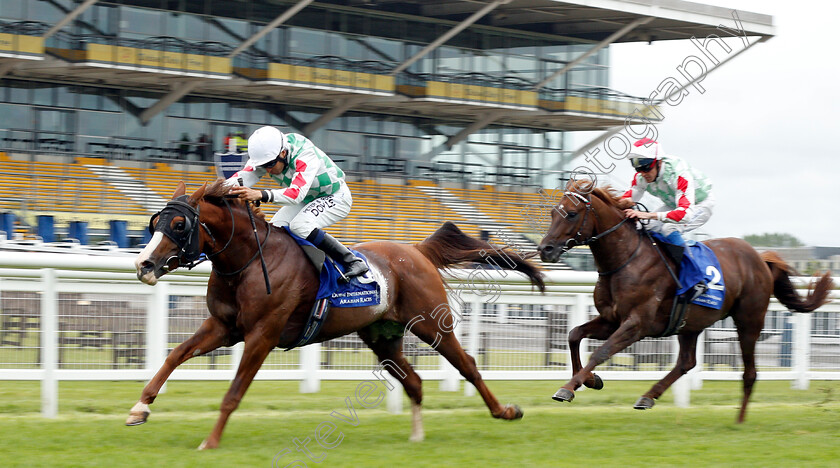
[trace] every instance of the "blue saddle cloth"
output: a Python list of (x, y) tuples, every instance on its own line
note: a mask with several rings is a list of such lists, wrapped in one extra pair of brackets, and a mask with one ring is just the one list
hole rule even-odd
[[(722, 307), (725, 294), (725, 286), (719, 262), (714, 252), (704, 244), (688, 241), (680, 266), (679, 279), (682, 286), (676, 293), (680, 295), (699, 283), (705, 283), (708, 288), (706, 292), (691, 302), (692, 303), (718, 310)], [(663, 237), (657, 233), (650, 233), (658, 242), (667, 243)]]
[[(381, 301), (379, 284), (373, 278), (372, 267), (365, 256), (358, 251), (350, 250), (357, 256), (363, 259), (370, 269), (365, 275), (354, 277), (348, 283), (340, 282), (341, 275), (337, 272), (337, 268), (344, 272), (344, 268), (336, 262), (326, 259), (320, 270), (320, 284), (316, 299), (329, 298), (331, 307), (356, 307), (378, 305)], [(312, 243), (292, 233), (287, 227), (283, 228), (301, 246), (314, 246)]]

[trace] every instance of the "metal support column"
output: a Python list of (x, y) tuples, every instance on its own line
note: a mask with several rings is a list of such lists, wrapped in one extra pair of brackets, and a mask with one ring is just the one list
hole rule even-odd
[(556, 71), (534, 86), (534, 91), (539, 90), (552, 80), (564, 74), (582, 62), (587, 58), (631, 31), (637, 27), (648, 23), (654, 19), (653, 17), (644, 17), (636, 20), (626, 25), (622, 28), (609, 36), (567, 64), (562, 68)]
[(46, 39), (50, 37), (72, 21), (99, 0), (86, 0), (63, 18), (48, 30), (45, 33), (42, 37)]
[[(743, 49), (728, 57), (701, 75), (688, 82), (661, 99), (646, 106), (647, 107), (656, 107), (682, 92), (688, 87), (705, 78), (714, 71), (720, 68), (733, 59), (759, 43), (764, 42), (771, 38), (767, 36), (761, 36), (758, 40), (750, 44)], [(609, 129), (583, 146), (573, 153), (570, 159), (573, 159), (590, 150), (599, 144), (603, 141), (619, 132), (626, 127), (622, 126), (616, 126)], [(559, 164), (549, 169), (555, 170), (560, 168)]]
[(407, 68), (420, 59), (438, 47), (443, 44), (463, 30), (471, 25), (494, 9), (501, 5), (509, 3), (512, 0), (497, 0), (488, 4), (480, 10), (479, 10), (431, 43), (429, 44), (416, 54), (401, 64), (391, 71), (391, 75), (396, 75)]
[[(170, 105), (192, 91), (205, 80), (200, 79), (184, 82), (165, 96), (152, 106), (141, 113), (140, 119), (144, 125), (156, 115), (164, 110)], [(272, 21), (255, 34), (247, 39), (230, 53), (225, 58), (233, 58), (261, 38), (296, 14), (302, 9), (315, 0), (301, 0)]]

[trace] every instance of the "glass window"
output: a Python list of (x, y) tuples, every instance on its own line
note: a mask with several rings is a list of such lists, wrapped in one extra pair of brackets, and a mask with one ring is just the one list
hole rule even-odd
[(328, 131), (329, 137), (327, 138), (325, 151), (329, 154), (335, 153), (348, 154), (362, 154), (362, 150), (363, 144), (361, 135), (355, 133), (334, 131)]
[(98, 110), (102, 108), (101, 96), (96, 89), (77, 86), (69, 86), (69, 92), (77, 95), (78, 103), (78, 107), (83, 109)]
[(8, 90), (9, 92), (8, 97), (10, 102), (25, 104), (29, 104), (30, 102), (29, 94), (28, 83), (24, 82), (11, 82)]
[(397, 146), (397, 158), (409, 160), (417, 159), (421, 156), (422, 140), (417, 138), (400, 138), (399, 143)]
[(32, 103), (36, 105), (54, 105), (54, 85), (39, 83), (35, 83), (31, 86), (33, 91), (32, 98)]
[(103, 98), (101, 101), (102, 105), (101, 110), (110, 111), (121, 111), (122, 92), (118, 90), (106, 89), (103, 93)]
[(74, 117), (76, 112), (72, 111), (67, 111), (44, 109), (36, 109), (36, 117), (35, 121), (37, 130), (44, 132), (75, 132)]
[(0, 18), (7, 19), (16, 20), (20, 20), (25, 18), (24, 10), (25, 2), (21, 1), (2, 1), (0, 4)]
[(249, 122), (249, 113), (248, 104), (240, 102), (230, 103), (230, 120), (238, 122)]
[(28, 128), (31, 121), (30, 107), (26, 106), (10, 104), (0, 104), (0, 128), (7, 129), (15, 129)]
[(291, 57), (306, 58), (310, 58), (314, 56), (319, 56), (326, 55), (327, 33), (319, 31), (297, 28), (292, 28), (289, 32), (289, 54)]
[(460, 49), (449, 47), (440, 47), (436, 52), (435, 73), (442, 74), (454, 74), (464, 72), (465, 63), (464, 59), (466, 54)]
[(79, 135), (93, 136), (110, 137), (122, 134), (121, 124), (123, 119), (123, 115), (109, 113), (97, 112), (91, 112), (83, 111), (79, 113)]
[(369, 52), (369, 58), (375, 60), (397, 62), (402, 61), (402, 43), (393, 40), (369, 37), (371, 38), (364, 38), (358, 37), (357, 40), (364, 43)]
[(214, 22), (207, 25), (207, 40), (219, 42), (227, 44), (239, 44), (248, 38), (248, 23), (242, 20), (237, 20), (225, 18), (214, 18)]
[[(36, 2), (29, 2), (29, 6), (26, 19), (33, 21), (38, 21), (50, 24), (54, 24), (61, 20), (65, 16), (76, 7), (71, 0), (41, 0)], [(17, 3), (13, 1), (5, 1), (1, 3)]]
[(56, 96), (56, 105), (62, 107), (77, 107), (76, 100), (76, 93), (72, 92), (70, 87), (64, 86), (59, 86), (55, 88)]
[(152, 10), (128, 7), (121, 7), (120, 14), (120, 26), (121, 36), (139, 38), (150, 36), (158, 36), (163, 35), (162, 30), (164, 29), (165, 19), (163, 13)]
[(228, 104), (224, 102), (216, 101), (209, 101), (206, 105), (207, 118), (215, 120), (220, 120), (224, 121), (228, 120)]
[(204, 18), (200, 15), (184, 14), (180, 14), (175, 13), (169, 15), (167, 27), (168, 31), (177, 31), (177, 33), (170, 33), (170, 34), (187, 41), (196, 42), (205, 41), (207, 37), (207, 24)]

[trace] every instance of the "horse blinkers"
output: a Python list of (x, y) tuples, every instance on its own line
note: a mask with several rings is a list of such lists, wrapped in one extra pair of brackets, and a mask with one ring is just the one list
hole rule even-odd
[[(587, 198), (575, 192), (567, 191), (564, 196), (573, 196), (584, 203), (585, 210), (581, 219), (575, 227), (576, 233), (568, 238), (560, 247), (559, 250), (555, 251), (555, 245), (545, 243), (545, 237), (538, 248), (542, 260), (549, 262), (556, 262), (560, 256), (575, 246), (580, 245), (586, 245), (589, 243), (582, 231), (584, 229), (589, 214), (592, 210), (591, 201)], [(555, 207), (554, 209), (561, 217), (570, 221), (580, 213), (576, 212), (566, 212)], [(554, 261), (550, 258), (556, 255)]]
[[(179, 250), (177, 255), (173, 255), (164, 262), (163, 268), (168, 270), (169, 261), (173, 258), (178, 258), (179, 265), (191, 268), (198, 264), (194, 262), (200, 257), (199, 244), (200, 236), (197, 227), (200, 223), (199, 218), (199, 211), (186, 202), (187, 195), (183, 195), (175, 199), (170, 200), (164, 208), (150, 217), (148, 229), (152, 235), (155, 231), (155, 220), (157, 219), (158, 230), (175, 244)], [(177, 224), (173, 228), (172, 221), (177, 216), (184, 217), (183, 228)]]

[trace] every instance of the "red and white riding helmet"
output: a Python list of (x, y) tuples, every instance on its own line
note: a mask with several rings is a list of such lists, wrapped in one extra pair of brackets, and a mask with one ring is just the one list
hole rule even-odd
[(648, 172), (664, 153), (660, 144), (649, 138), (644, 138), (635, 142), (629, 153), (630, 162), (637, 172)]

